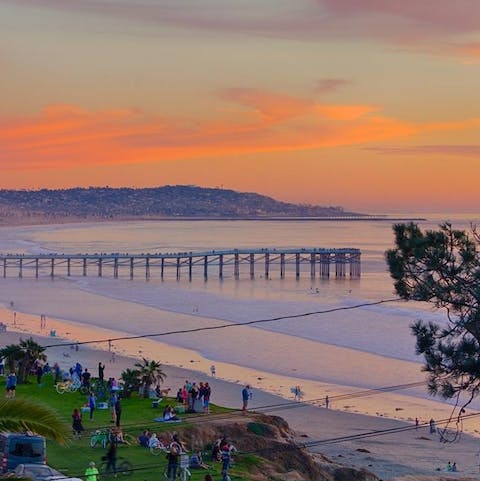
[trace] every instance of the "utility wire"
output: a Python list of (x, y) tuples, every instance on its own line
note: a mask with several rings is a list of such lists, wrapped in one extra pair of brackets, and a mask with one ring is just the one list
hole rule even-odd
[(266, 323), (290, 319), (295, 319), (347, 310), (351, 310), (393, 302), (404, 300), (400, 298), (393, 298), (347, 306), (339, 307), (322, 310), (263, 319), (217, 325), (218, 326), (207, 326), (189, 329), (185, 329), (138, 335), (126, 336), (114, 338), (101, 339), (64, 343), (53, 344), (42, 346), (44, 348), (64, 347), (71, 346), (92, 344), (101, 343), (110, 343), (116, 341), (168, 336), (169, 335), (174, 335), (221, 329)]
[[(360, 397), (368, 396), (421, 386), (426, 384), (426, 381), (419, 381), (421, 382), (407, 383), (399, 385), (387, 386), (333, 396), (329, 397), (329, 401), (344, 400)], [(252, 412), (256, 413), (258, 412), (263, 413), (308, 407), (317, 406), (319, 402), (324, 402), (325, 397), (298, 401), (292, 400), (279, 403), (253, 407)], [(242, 413), (241, 409), (228, 412), (212, 414), (207, 416), (203, 414), (198, 414), (185, 418), (186, 423), (191, 422), (196, 425), (197, 424), (209, 423), (213, 420), (229, 419), (240, 416)], [(128, 423), (122, 425), (122, 429), (126, 431), (131, 431), (135, 428), (144, 428), (147, 423)]]

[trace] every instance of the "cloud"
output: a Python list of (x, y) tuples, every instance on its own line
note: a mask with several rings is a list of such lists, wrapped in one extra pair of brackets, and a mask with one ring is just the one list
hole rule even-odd
[(403, 139), (428, 132), (472, 129), (480, 126), (480, 119), (467, 119), (462, 121), (417, 124), (386, 117), (378, 106), (325, 104), (276, 92), (263, 91), (258, 89), (232, 88), (219, 91), (219, 96), (229, 108), (226, 112), (219, 111), (218, 119), (199, 121), (155, 115), (136, 109), (122, 109), (103, 111), (91, 111), (70, 105), (49, 106), (34, 116), (19, 118), (0, 117), (0, 159), (3, 168), (9, 170), (81, 167), (170, 161), (184, 159), (226, 158), (246, 153), (297, 151), (356, 145), (363, 146), (388, 140)]
[(422, 0), (246, 0), (228, 3), (224, 0), (197, 0), (193, 2), (180, 2), (176, 0), (126, 0), (120, 1), (102, 0), (0, 0), (2, 3), (52, 9), (65, 12), (101, 15), (133, 21), (165, 26), (230, 33), (320, 41), (377, 41), (403, 48), (414, 47), (419, 50), (450, 55), (455, 54), (455, 49), (445, 49), (442, 45), (459, 42), (459, 38), (479, 33), (480, 4), (478, 0)]
[(471, 144), (461, 145), (454, 144), (452, 145), (419, 145), (413, 146), (391, 147), (384, 146), (376, 147), (366, 147), (367, 150), (373, 151), (383, 155), (413, 155), (417, 156), (420, 155), (446, 155), (467, 157), (480, 158), (480, 145)]
[(340, 78), (325, 78), (317, 81), (314, 91), (317, 93), (328, 93), (336, 91), (352, 83), (352, 82), (346, 79)]

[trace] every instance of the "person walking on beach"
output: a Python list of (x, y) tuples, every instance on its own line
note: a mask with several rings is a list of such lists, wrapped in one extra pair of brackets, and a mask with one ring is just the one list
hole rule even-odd
[(242, 390), (242, 403), (243, 401), (242, 410), (242, 414), (245, 415), (248, 407), (248, 403), (250, 398), (250, 386), (248, 383)]
[(215, 377), (216, 375), (216, 369), (215, 365), (211, 365), (210, 369), (212, 377)]
[(436, 427), (435, 422), (433, 418), (431, 418), (429, 422), (430, 430), (430, 434), (432, 434), (436, 432)]
[(329, 409), (329, 397), (330, 396), (326, 395), (325, 400), (325, 405), (326, 409)]
[(99, 477), (99, 472), (97, 468), (96, 467), (95, 462), (91, 461), (85, 471), (85, 473), (86, 481), (97, 481), (98, 475)]

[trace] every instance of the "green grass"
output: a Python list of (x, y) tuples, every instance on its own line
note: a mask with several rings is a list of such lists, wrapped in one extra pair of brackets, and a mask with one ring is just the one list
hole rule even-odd
[[(83, 423), (85, 430), (81, 439), (72, 439), (67, 446), (61, 446), (51, 441), (47, 441), (47, 464), (72, 477), (82, 477), (89, 462), (94, 461), (99, 465), (106, 450), (100, 447), (91, 448), (89, 444), (90, 434), (96, 429), (114, 426), (110, 421), (110, 410), (101, 410), (97, 409), (94, 414), (94, 419), (90, 422), (88, 413), (83, 413)], [(153, 409), (151, 400), (140, 398), (134, 393), (131, 398), (122, 399), (122, 431), (135, 442), (137, 437), (143, 430), (148, 429), (160, 433), (164, 431), (172, 432), (177, 428), (176, 424), (164, 424), (155, 422), (154, 418), (162, 415), (164, 406), (168, 403), (175, 405), (174, 399), (163, 400), (158, 409)], [(86, 402), (86, 397), (78, 392), (58, 394), (53, 385), (52, 375), (44, 376), (43, 384), (40, 388), (32, 377), (30, 384), (17, 385), (17, 398), (27, 398), (37, 403), (42, 403), (54, 409), (62, 419), (71, 425), (71, 415), (74, 408), (81, 408)], [(127, 478), (131, 481), (158, 481), (164, 479), (163, 474), (166, 468), (166, 458), (164, 454), (157, 456), (151, 455), (148, 449), (133, 444), (129, 446), (119, 445), (118, 456), (128, 459), (134, 465), (134, 472)], [(259, 463), (259, 458), (251, 455), (245, 456), (239, 455), (229, 473), (232, 480), (247, 480), (248, 468)], [(193, 481), (203, 481), (205, 475), (208, 471), (216, 481), (221, 479), (221, 464), (211, 462), (206, 452), (211, 446), (204, 446), (205, 462), (212, 467), (208, 470), (191, 470)], [(227, 408), (211, 405), (211, 413), (230, 412)], [(188, 418), (194, 415), (181, 415), (182, 419), (181, 428), (188, 426)], [(0, 382), (0, 390), (5, 382), (3, 378)]]

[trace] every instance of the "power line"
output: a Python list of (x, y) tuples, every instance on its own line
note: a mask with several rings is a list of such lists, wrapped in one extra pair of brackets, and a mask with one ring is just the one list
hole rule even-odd
[(345, 306), (310, 312), (281, 316), (270, 318), (233, 323), (223, 324), (215, 326), (207, 326), (189, 329), (174, 330), (157, 333), (117, 337), (117, 338), (100, 339), (83, 341), (66, 343), (61, 343), (42, 346), (44, 348), (64, 347), (71, 346), (92, 344), (101, 343), (110, 343), (116, 341), (168, 336), (169, 335), (174, 335), (192, 333), (204, 331), (215, 330), (273, 322), (290, 319), (296, 319), (315, 315), (319, 315), (348, 310), (351, 310), (378, 305), (391, 302), (404, 301), (400, 298), (393, 298), (376, 301), (363, 303), (350, 306)]
[[(361, 397), (368, 396), (421, 386), (426, 384), (426, 381), (408, 383), (397, 385), (387, 386), (349, 393), (342, 394), (329, 397), (330, 401), (344, 400)], [(261, 413), (294, 409), (305, 407), (317, 407), (317, 403), (323, 402), (326, 398), (322, 397), (307, 400), (297, 401), (292, 400), (274, 404), (269, 404), (256, 407), (251, 411), (255, 413), (259, 412)], [(212, 414), (207, 416), (200, 413), (196, 415), (185, 418), (185, 422), (193, 422), (193, 424), (201, 424), (211, 422), (212, 420), (229, 419), (241, 415), (242, 411), (238, 410), (234, 410), (226, 413), (222, 413)], [(130, 431), (134, 428), (144, 428), (147, 423), (131, 423), (122, 425), (122, 430)]]

